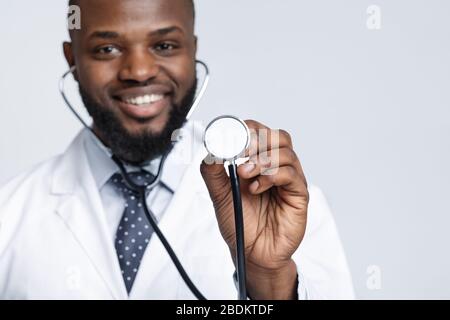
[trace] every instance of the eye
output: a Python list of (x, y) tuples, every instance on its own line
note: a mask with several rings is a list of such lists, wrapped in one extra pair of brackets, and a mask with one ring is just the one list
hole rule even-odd
[(174, 44), (167, 42), (163, 42), (161, 43), (160, 43), (155, 46), (155, 50), (158, 52), (163, 53), (168, 53), (177, 49), (177, 46)]
[(112, 45), (107, 45), (109, 46), (104, 46), (100, 47), (95, 50), (95, 53), (98, 54), (105, 56), (112, 56), (120, 54), (120, 50), (116, 47)]

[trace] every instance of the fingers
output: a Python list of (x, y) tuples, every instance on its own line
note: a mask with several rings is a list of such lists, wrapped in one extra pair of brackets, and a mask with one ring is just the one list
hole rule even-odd
[[(251, 142), (249, 147), (246, 151), (246, 156), (250, 159), (238, 168), (238, 174), (242, 180), (242, 185), (252, 193), (257, 194), (263, 193), (273, 187), (282, 187), (294, 194), (303, 193), (307, 192), (307, 182), (299, 159), (293, 149), (293, 145), (291, 137), (289, 133), (283, 130), (273, 130), (266, 126), (254, 120), (246, 120), (245, 122), (250, 129), (251, 137)], [(208, 166), (204, 165), (202, 172), (205, 180), (210, 190), (214, 189), (212, 193), (218, 198), (221, 190), (228, 181), (222, 164), (218, 165)], [(219, 186), (212, 189), (212, 185)]]
[(253, 178), (269, 169), (279, 168), (279, 167), (288, 165), (292, 165), (299, 169), (300, 163), (294, 151), (290, 148), (284, 148), (280, 149), (276, 149), (265, 152), (255, 155), (251, 156), (247, 162), (238, 168), (238, 172), (241, 177), (248, 179)]
[(262, 124), (253, 120), (246, 120), (245, 122), (250, 130), (251, 138), (250, 145), (245, 154), (248, 157), (260, 153), (275, 149), (286, 147), (293, 147), (291, 138), (288, 132), (281, 130), (273, 130)]
[(272, 175), (276, 174), (278, 169), (285, 166), (292, 166), (298, 173), (305, 186), (307, 184), (300, 161), (292, 148), (282, 148), (273, 150), (257, 155), (252, 156), (247, 162), (238, 168), (238, 173), (241, 178), (246, 179), (252, 179), (260, 175)]
[(284, 166), (279, 168), (275, 174), (265, 175), (260, 175), (251, 183), (249, 187), (249, 191), (253, 194), (260, 194), (265, 192), (273, 187), (280, 187), (287, 191), (298, 195), (307, 194), (307, 188), (302, 178), (299, 173), (294, 167), (290, 166)]
[(225, 191), (229, 185), (229, 178), (226, 172), (223, 164), (216, 163), (207, 157), (202, 163), (200, 169), (203, 178), (213, 201), (218, 202), (222, 201), (226, 195)]

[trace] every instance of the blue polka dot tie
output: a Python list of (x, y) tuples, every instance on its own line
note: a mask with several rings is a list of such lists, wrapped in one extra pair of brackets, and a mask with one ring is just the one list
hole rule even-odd
[[(138, 193), (129, 188), (120, 174), (116, 173), (111, 177), (110, 181), (115, 188), (125, 197), (125, 209), (116, 234), (115, 246), (121, 270), (128, 293), (130, 292), (137, 274), (143, 255), (152, 235), (153, 230), (145, 214), (143, 207), (143, 202)], [(140, 185), (149, 185), (155, 177), (147, 171), (142, 171), (129, 174), (134, 183)]]

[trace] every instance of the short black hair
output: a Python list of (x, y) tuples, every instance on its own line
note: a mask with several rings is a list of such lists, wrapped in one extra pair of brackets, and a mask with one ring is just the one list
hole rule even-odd
[[(194, 0), (186, 0), (190, 2), (192, 9), (194, 21), (195, 21), (196, 13), (195, 7)], [(69, 0), (69, 6), (76, 5), (78, 4), (78, 0)]]

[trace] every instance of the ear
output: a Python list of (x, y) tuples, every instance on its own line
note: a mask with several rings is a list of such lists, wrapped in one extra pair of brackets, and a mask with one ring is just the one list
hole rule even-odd
[[(75, 59), (74, 57), (72, 43), (70, 42), (64, 42), (63, 45), (63, 50), (65, 58), (70, 68), (76, 65), (75, 63)], [(76, 81), (78, 81), (77, 70), (75, 70), (74, 74), (73, 74)]]
[(195, 58), (197, 56), (198, 42), (198, 37), (196, 36), (194, 36), (194, 54)]

